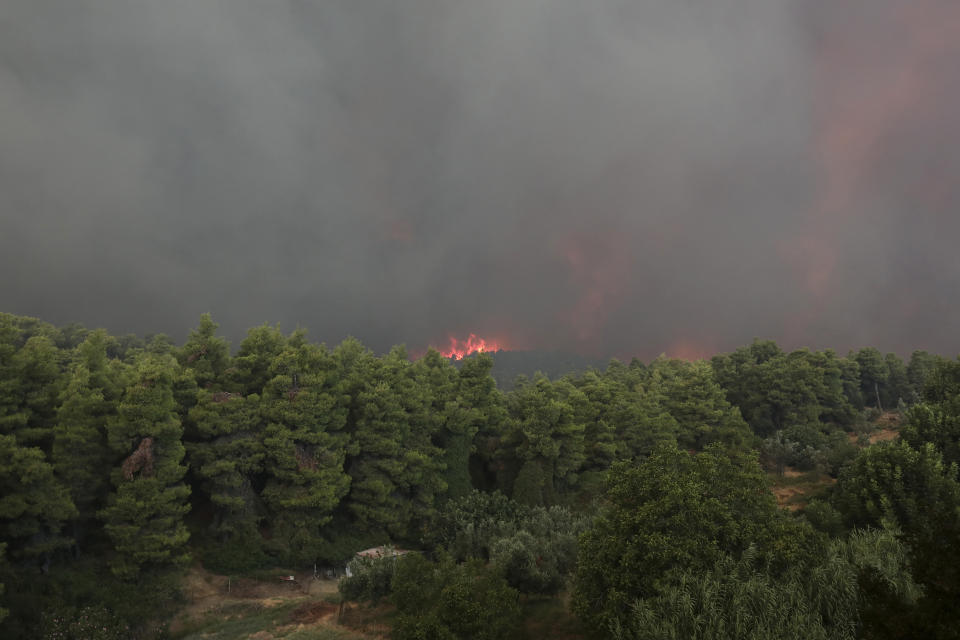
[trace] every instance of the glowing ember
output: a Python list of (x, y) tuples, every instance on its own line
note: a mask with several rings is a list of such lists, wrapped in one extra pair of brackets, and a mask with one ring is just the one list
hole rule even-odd
[(445, 349), (440, 350), (441, 355), (448, 358), (453, 358), (460, 360), (473, 353), (484, 352), (494, 352), (499, 351), (503, 348), (497, 341), (480, 338), (474, 334), (470, 334), (466, 340), (461, 341), (451, 337), (449, 346)]

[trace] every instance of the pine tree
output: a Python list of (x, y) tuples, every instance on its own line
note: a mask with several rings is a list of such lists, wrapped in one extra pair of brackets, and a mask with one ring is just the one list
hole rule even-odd
[(320, 528), (331, 519), (333, 511), (347, 492), (351, 480), (343, 470), (348, 436), (345, 430), (347, 405), (337, 391), (337, 367), (325, 347), (308, 344), (301, 333), (295, 333), (289, 340), (288, 345), (271, 364), (269, 371), (272, 377), (265, 387), (262, 403), (266, 424), (263, 434), (265, 464), (270, 476), (260, 495), (271, 511), (269, 525), (277, 552), (291, 561), (307, 562), (316, 560), (321, 543)]
[(110, 565), (115, 574), (124, 579), (136, 579), (144, 569), (161, 569), (184, 564), (189, 558), (186, 547), (189, 534), (182, 519), (189, 509), (187, 501), (191, 489), (182, 482), (186, 471), (183, 461), (182, 427), (177, 415), (173, 392), (174, 379), (177, 374), (177, 363), (169, 356), (145, 355), (137, 362), (135, 383), (128, 387), (119, 408), (117, 420), (108, 426), (108, 441), (112, 450), (122, 458), (122, 464), (113, 470), (112, 477), (116, 490), (110, 497), (108, 506), (99, 512), (116, 553)]
[[(426, 404), (419, 408), (421, 426), (431, 435), (431, 441), (439, 448), (443, 466), (444, 498), (459, 497), (469, 494), (472, 489), (469, 467), (469, 458), (472, 451), (473, 440), (479, 428), (482, 417), (479, 410), (464, 402), (460, 388), (483, 383), (474, 377), (479, 373), (469, 368), (466, 374), (457, 371), (448, 360), (431, 348), (426, 355), (415, 362), (412, 368), (415, 384)], [(474, 390), (464, 389), (469, 394)]]
[(585, 425), (579, 421), (573, 406), (584, 401), (583, 394), (565, 379), (553, 383), (539, 373), (531, 382), (520, 385), (507, 396), (507, 405), (510, 416), (502, 444), (502, 454), (508, 469), (516, 469), (515, 481), (511, 482), (504, 474), (504, 482), (513, 486), (512, 496), (517, 500), (532, 505), (548, 504), (556, 500), (557, 492), (577, 484), (579, 472), (586, 458), (584, 438)]
[[(7, 572), (2, 571), (5, 564), (5, 559), (6, 543), (0, 543), (0, 576)], [(0, 606), (0, 624), (2, 624), (3, 620), (9, 615), (9, 610)], [(4, 593), (5, 587), (4, 583), (0, 582), (0, 597), (2, 597)]]
[(45, 461), (44, 453), (39, 448), (19, 446), (14, 436), (0, 435), (0, 540), (8, 544), (8, 552), (13, 560), (19, 563), (29, 560), (46, 562), (51, 552), (69, 545), (70, 540), (60, 534), (65, 522), (76, 515), (76, 510), (65, 487), (54, 478), (53, 468)]
[(352, 457), (348, 469), (352, 480), (348, 503), (348, 507), (360, 526), (367, 530), (378, 530), (389, 529), (396, 532), (401, 531), (404, 516), (402, 503), (397, 499), (397, 480), (402, 473), (404, 464), (401, 458), (403, 431), (409, 428), (409, 423), (394, 390), (385, 378), (382, 361), (376, 361), (370, 385), (358, 395), (358, 403), (361, 407), (353, 434), (357, 449), (356, 455)]
[(213, 321), (209, 312), (201, 315), (199, 326), (190, 332), (187, 342), (178, 351), (178, 359), (182, 367), (192, 372), (199, 388), (209, 388), (220, 381), (225, 371), (230, 365), (229, 343), (225, 340), (216, 336), (216, 331), (219, 325)]
[(107, 424), (115, 419), (124, 388), (124, 378), (127, 366), (118, 361), (109, 361), (106, 354), (110, 340), (106, 333), (101, 330), (90, 333), (75, 351), (75, 361), (70, 370), (69, 382), (61, 394), (53, 442), (52, 461), (58, 477), (69, 488), (73, 501), (79, 512), (73, 528), (74, 539), (79, 548), (85, 533), (108, 492), (111, 455), (107, 443)]
[[(507, 417), (503, 394), (497, 388), (496, 383), (491, 374), (494, 362), (490, 353), (479, 353), (464, 359), (458, 376), (458, 403), (468, 411), (468, 424), (476, 427), (470, 449), (469, 466), (470, 479), (473, 486), (486, 490), (493, 490), (496, 486), (496, 471), (499, 461), (495, 459), (497, 449)], [(458, 491), (456, 482), (448, 470), (448, 481), (452, 484), (448, 491), (452, 497)], [(448, 465), (452, 462), (448, 453)]]
[(258, 395), (242, 396), (238, 393), (199, 389), (197, 403), (188, 414), (197, 432), (195, 441), (186, 443), (191, 470), (199, 480), (200, 490), (209, 501), (214, 514), (210, 529), (214, 542), (204, 556), (204, 562), (214, 568), (228, 571), (255, 566), (261, 559), (261, 543), (258, 525), (263, 515), (253, 481), (263, 471), (265, 455), (262, 439), (263, 426)]
[(609, 414), (621, 402), (626, 390), (623, 386), (615, 383), (608, 377), (602, 376), (595, 371), (589, 371), (574, 382), (581, 393), (582, 400), (574, 406), (577, 420), (585, 425), (584, 438), (586, 449), (585, 469), (606, 469), (617, 456), (616, 427)]
[(51, 338), (43, 335), (30, 336), (22, 345), (17, 346), (24, 334), (11, 323), (0, 327), (0, 434), (14, 434), (21, 446), (38, 446), (47, 454), (51, 449), (58, 397), (63, 380), (61, 368), (61, 355)]
[(382, 359), (369, 362), (364, 373), (354, 372), (367, 380), (353, 395), (356, 411), (352, 431), (354, 442), (354, 453), (347, 464), (352, 483), (347, 506), (360, 527), (368, 531), (386, 531), (396, 537), (412, 536), (415, 525), (432, 514), (437, 497), (447, 489), (442, 475), (443, 467), (439, 449), (432, 443), (436, 423), (428, 418), (429, 390), (417, 384), (410, 373), (412, 367), (403, 348), (395, 348)]
[(249, 330), (246, 337), (242, 342), (232, 365), (227, 371), (229, 380), (238, 387), (235, 390), (246, 396), (252, 394), (262, 395), (264, 387), (271, 378), (270, 367), (287, 345), (287, 338), (276, 328), (263, 325)]
[(741, 417), (739, 410), (728, 402), (723, 391), (716, 381), (710, 365), (703, 361), (691, 363), (660, 358), (651, 365), (652, 373), (646, 387), (648, 392), (656, 396), (663, 407), (678, 423), (677, 441), (682, 447), (701, 450), (709, 444), (718, 442), (739, 447), (750, 438), (749, 428)]

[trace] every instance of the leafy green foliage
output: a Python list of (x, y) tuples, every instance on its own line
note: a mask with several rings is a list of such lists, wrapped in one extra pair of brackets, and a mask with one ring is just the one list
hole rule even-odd
[(55, 479), (52, 467), (46, 461), (42, 451), (36, 448), (19, 446), (14, 436), (0, 435), (0, 538), (7, 546), (7, 553), (16, 560), (45, 558), (52, 552), (69, 544), (69, 540), (60, 533), (63, 525), (77, 513), (65, 487)]
[(388, 548), (385, 556), (376, 558), (366, 557), (354, 558), (349, 564), (351, 575), (341, 579), (338, 586), (340, 594), (344, 600), (370, 603), (375, 605), (392, 594), (394, 576), (397, 572), (397, 565), (401, 556), (394, 555), (392, 550)]
[(560, 506), (529, 508), (498, 493), (488, 494), (475, 491), (469, 495), (446, 503), (430, 526), (431, 535), (427, 541), (434, 549), (450, 555), (457, 561), (472, 559), (487, 560), (504, 575), (511, 587), (528, 594), (555, 594), (562, 588), (575, 567), (578, 535), (585, 529), (585, 519)]
[(485, 560), (490, 558), (490, 549), (494, 541), (516, 531), (519, 523), (529, 511), (525, 507), (498, 492), (486, 493), (474, 490), (470, 494), (447, 502), (437, 513), (429, 526), (426, 541), (432, 548), (442, 548), (458, 561), (474, 558)]
[(399, 640), (432, 640), (436, 639), (485, 640), (496, 640), (509, 637), (519, 624), (520, 612), (517, 592), (509, 587), (504, 579), (477, 561), (457, 565), (447, 555), (434, 564), (418, 554), (411, 554), (399, 559), (393, 583), (393, 601), (399, 613), (391, 636)]
[(585, 522), (558, 505), (549, 508), (539, 507), (533, 508), (525, 518), (518, 523), (517, 530), (512, 534), (495, 539), (490, 546), (490, 562), (505, 578), (510, 586), (522, 593), (552, 595), (558, 593), (565, 585), (567, 577), (575, 570), (579, 535), (583, 530)]
[(751, 346), (738, 349), (731, 354), (715, 356), (712, 360), (713, 369), (730, 402), (739, 407), (745, 419), (756, 434), (767, 438), (776, 431), (803, 425), (811, 425), (819, 423), (846, 426), (853, 422), (860, 399), (859, 368), (856, 361), (838, 358), (832, 351), (814, 352), (804, 349), (785, 354), (772, 341), (755, 341)]
[(585, 424), (584, 438), (587, 458), (583, 467), (589, 471), (605, 471), (612, 461), (645, 457), (660, 443), (676, 441), (681, 426), (662, 404), (662, 397), (648, 391), (645, 384), (652, 372), (637, 367), (628, 368), (613, 360), (605, 373), (588, 372), (573, 382), (583, 394), (584, 400), (575, 405), (579, 421)]
[(803, 515), (814, 528), (833, 537), (837, 537), (843, 535), (846, 531), (843, 515), (827, 500), (821, 499), (813, 499), (803, 510)]
[(16, 435), (19, 445), (40, 447), (45, 453), (50, 450), (56, 416), (57, 397), (63, 382), (62, 373), (62, 357), (54, 342), (54, 334), (43, 329), (41, 334), (31, 335), (8, 315), (0, 318), (0, 435)]
[(922, 403), (912, 408), (908, 413), (906, 426), (902, 432), (902, 438), (917, 449), (924, 443), (932, 443), (941, 454), (946, 462), (960, 464), (960, 360), (952, 362), (944, 362), (926, 376), (927, 385), (924, 390)]
[(890, 534), (874, 530), (854, 533), (849, 540), (836, 540), (821, 558), (813, 558), (813, 565), (792, 570), (776, 577), (760, 566), (755, 548), (749, 548), (738, 560), (724, 553), (709, 571), (684, 572), (675, 583), (669, 584), (656, 596), (635, 601), (624, 621), (614, 620), (611, 631), (616, 640), (719, 639), (731, 638), (761, 640), (766, 638), (845, 640), (860, 637), (863, 626), (860, 612), (873, 596), (860, 586), (870, 581), (885, 585), (886, 593), (901, 602), (913, 602), (919, 589), (911, 582), (903, 549)]
[(861, 349), (853, 355), (859, 366), (861, 384), (860, 388), (861, 394), (867, 406), (882, 408), (882, 396), (880, 391), (881, 385), (885, 386), (889, 375), (889, 371), (882, 355), (877, 349), (870, 347)]
[(700, 450), (712, 443), (722, 443), (729, 446), (743, 446), (750, 438), (750, 433), (738, 410), (727, 401), (723, 391), (715, 380), (713, 371), (708, 363), (701, 361), (691, 363), (660, 358), (651, 365), (651, 376), (647, 384), (648, 389), (677, 423), (677, 441), (681, 447)]
[[(625, 622), (613, 621), (611, 634), (616, 640), (725, 639), (764, 640), (770, 638), (801, 640), (853, 640), (855, 636), (857, 609), (855, 574), (849, 570), (822, 574), (825, 583), (806, 582), (795, 576), (777, 579), (755, 569), (750, 557), (736, 561), (725, 555), (707, 572), (687, 572), (656, 597), (635, 601)], [(835, 615), (825, 618), (817, 605), (828, 599)]]
[(88, 606), (78, 609), (71, 607), (46, 612), (41, 622), (39, 638), (46, 640), (76, 639), (91, 640), (125, 640), (131, 636), (130, 626), (108, 609), (102, 606)]
[(907, 548), (914, 580), (927, 591), (918, 604), (917, 624), (922, 624), (929, 637), (949, 637), (946, 630), (954, 628), (957, 621), (955, 604), (960, 596), (960, 486), (955, 465), (946, 465), (932, 443), (927, 443), (915, 450), (904, 442), (876, 445), (867, 449), (841, 474), (835, 499), (838, 507), (851, 524), (858, 526), (883, 526), (896, 530)]
[(751, 545), (756, 545), (763, 560), (772, 566), (787, 565), (816, 549), (814, 534), (788, 522), (777, 508), (756, 459), (714, 447), (696, 456), (664, 445), (640, 465), (614, 464), (608, 476), (607, 504), (591, 527), (581, 536), (574, 605), (578, 615), (600, 628), (623, 616), (634, 599), (652, 597), (686, 571), (707, 570), (725, 553), (737, 558)]
[[(5, 561), (6, 543), (0, 543), (0, 577), (6, 573), (5, 568)], [(9, 610), (1, 606), (0, 607), (0, 624), (9, 614)], [(4, 592), (5, 586), (1, 581), (0, 583), (0, 597), (2, 597)]]
[[(237, 572), (268, 564), (338, 563), (386, 539), (425, 545), (441, 560), (411, 559), (420, 582), (396, 580), (397, 560), (361, 579), (357, 598), (392, 596), (400, 607), (399, 637), (503, 637), (514, 627), (517, 594), (557, 594), (577, 565), (575, 606), (599, 634), (617, 622), (622, 633), (701, 636), (715, 634), (838, 637), (852, 620), (863, 637), (951, 637), (958, 589), (958, 446), (960, 365), (917, 351), (908, 364), (869, 348), (842, 358), (829, 351), (784, 351), (762, 340), (705, 364), (659, 359), (647, 366), (637, 361), (554, 379), (539, 375), (502, 394), (491, 375), (494, 356), (479, 353), (455, 365), (432, 350), (412, 363), (402, 346), (379, 358), (352, 338), (331, 350), (264, 325), (250, 331), (234, 357), (208, 314), (180, 348), (165, 336), (113, 338), (105, 333), (0, 314), (0, 532), (4, 637), (36, 637), (42, 611), (59, 616), (63, 633), (82, 617), (144, 629), (177, 595), (178, 571), (193, 551), (208, 568)], [(751, 448), (759, 446), (769, 468), (799, 467), (842, 475), (829, 500), (811, 502), (804, 515), (817, 529), (777, 509)], [(909, 408), (901, 444), (872, 447), (840, 473), (856, 452), (845, 430), (861, 427), (864, 404)], [(885, 533), (846, 531), (853, 526), (887, 526)], [(599, 499), (601, 480), (612, 464), (604, 499)], [(600, 514), (579, 540), (595, 504)], [(485, 610), (502, 611), (506, 619), (487, 619)]]
[(825, 431), (812, 424), (804, 424), (795, 426), (775, 433), (763, 441), (760, 451), (768, 465), (782, 475), (786, 466), (792, 466), (804, 471), (818, 470), (835, 476), (844, 464), (855, 457), (857, 449), (849, 440), (845, 432), (834, 430)]
[(510, 416), (501, 445), (501, 453), (508, 468), (516, 470), (512, 482), (508, 480), (514, 499), (527, 505), (541, 505), (555, 502), (557, 493), (577, 483), (577, 472), (585, 460), (584, 437), (585, 425), (577, 421), (574, 404), (582, 401), (582, 394), (571, 383), (564, 381), (553, 383), (543, 376), (536, 376), (533, 381), (519, 385), (507, 397), (507, 405)]
[(945, 364), (948, 361), (940, 356), (919, 350), (912, 353), (906, 368), (907, 378), (911, 390), (909, 400), (913, 403), (919, 401), (922, 397), (931, 375), (941, 364)]

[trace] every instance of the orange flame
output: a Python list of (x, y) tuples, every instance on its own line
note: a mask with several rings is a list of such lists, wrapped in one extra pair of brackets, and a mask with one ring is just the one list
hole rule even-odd
[(474, 334), (470, 334), (466, 340), (461, 341), (453, 337), (449, 338), (450, 343), (448, 348), (439, 351), (444, 357), (459, 360), (472, 353), (485, 352), (494, 352), (502, 350), (504, 348), (498, 341), (492, 340), (487, 340), (478, 337)]

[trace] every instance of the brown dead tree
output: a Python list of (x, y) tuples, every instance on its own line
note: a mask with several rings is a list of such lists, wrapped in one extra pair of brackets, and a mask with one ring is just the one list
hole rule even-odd
[(142, 476), (148, 477), (153, 475), (154, 471), (154, 462), (153, 449), (154, 441), (152, 437), (145, 437), (141, 441), (137, 449), (123, 461), (122, 472), (125, 479), (132, 480), (135, 473), (139, 471)]

